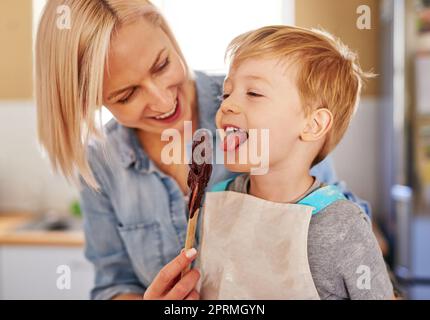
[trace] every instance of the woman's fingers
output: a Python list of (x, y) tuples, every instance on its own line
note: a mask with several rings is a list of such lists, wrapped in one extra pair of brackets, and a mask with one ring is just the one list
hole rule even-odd
[(165, 292), (164, 292), (165, 294), (171, 290), (177, 282), (181, 279), (181, 275), (179, 275), (172, 280), (170, 282), (167, 286)]
[(200, 294), (195, 290), (193, 290), (186, 298), (185, 300), (199, 300), (200, 298)]
[(160, 299), (164, 295), (171, 285), (174, 280), (180, 275), (181, 271), (187, 267), (195, 258), (197, 253), (196, 249), (192, 248), (182, 252), (175, 258), (162, 268), (146, 291), (145, 294), (144, 299)]
[(181, 280), (177, 282), (173, 288), (168, 292), (164, 298), (164, 299), (169, 300), (184, 300), (194, 289), (200, 277), (200, 273), (195, 269), (192, 269), (184, 275), (184, 276)]

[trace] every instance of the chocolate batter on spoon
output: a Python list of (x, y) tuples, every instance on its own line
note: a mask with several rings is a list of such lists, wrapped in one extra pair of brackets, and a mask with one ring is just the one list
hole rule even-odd
[(200, 140), (193, 139), (192, 150), (192, 161), (190, 165), (190, 170), (188, 176), (187, 183), (191, 192), (191, 197), (188, 208), (190, 215), (190, 220), (194, 215), (195, 211), (200, 207), (204, 192), (210, 178), (212, 171), (212, 166), (211, 162), (212, 156), (212, 146), (210, 138), (210, 134), (203, 130), (196, 132), (195, 136), (200, 135)]

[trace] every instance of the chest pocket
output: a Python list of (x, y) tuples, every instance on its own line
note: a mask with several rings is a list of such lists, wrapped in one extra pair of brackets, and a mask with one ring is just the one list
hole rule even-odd
[(136, 274), (143, 283), (144, 285), (148, 286), (153, 280), (159, 271), (165, 263), (162, 254), (163, 251), (160, 226), (158, 222), (152, 222), (154, 223), (146, 224), (140, 223), (125, 225), (120, 225), (117, 227), (123, 241)]

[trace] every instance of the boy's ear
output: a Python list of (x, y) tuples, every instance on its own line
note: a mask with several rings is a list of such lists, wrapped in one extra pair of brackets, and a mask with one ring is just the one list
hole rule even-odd
[(332, 125), (333, 121), (333, 116), (330, 110), (326, 108), (320, 108), (312, 112), (307, 118), (307, 122), (300, 136), (303, 141), (308, 141), (308, 142), (320, 140), (330, 129)]

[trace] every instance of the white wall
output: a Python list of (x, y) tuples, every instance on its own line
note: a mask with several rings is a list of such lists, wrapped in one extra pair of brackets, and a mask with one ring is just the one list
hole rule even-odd
[(378, 191), (381, 189), (380, 156), (381, 144), (379, 136), (378, 125), (381, 120), (378, 116), (379, 101), (375, 98), (362, 98), (357, 112), (353, 119), (351, 124), (343, 139), (333, 153), (336, 169), (339, 179), (346, 181), (348, 186), (358, 195), (371, 203), (373, 211), (373, 215), (377, 216), (380, 209), (381, 203), (380, 199), (381, 193)]
[(37, 299), (59, 300), (72, 299), (84, 300), (88, 299), (94, 280), (94, 273), (92, 265), (86, 260), (80, 247), (42, 246), (6, 246), (0, 246), (0, 298), (5, 300), (14, 299), (20, 300)]
[(52, 173), (47, 159), (42, 157), (37, 141), (36, 128), (36, 109), (33, 102), (28, 101), (0, 101), (0, 212), (21, 210), (42, 213), (47, 210), (53, 209), (62, 213), (66, 212), (71, 201), (77, 197), (77, 192), (61, 177)]
[(235, 37), (242, 33), (265, 25), (280, 24), (294, 24), (294, 0), (272, 0), (268, 1), (254, 0), (189, 0), (185, 1), (169, 0), (157, 0), (152, 1), (161, 11), (171, 26), (187, 61), (191, 68), (195, 70), (204, 70), (225, 73), (226, 67), (224, 60), (225, 51), (229, 42)]

